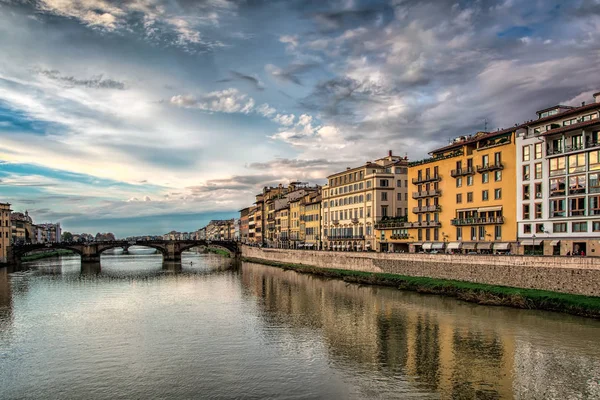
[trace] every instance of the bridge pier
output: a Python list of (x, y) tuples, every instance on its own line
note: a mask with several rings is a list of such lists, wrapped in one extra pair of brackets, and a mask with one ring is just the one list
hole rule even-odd
[(101, 265), (99, 261), (97, 262), (85, 262), (87, 263), (82, 262), (81, 265), (81, 275), (96, 275), (100, 273), (101, 271)]

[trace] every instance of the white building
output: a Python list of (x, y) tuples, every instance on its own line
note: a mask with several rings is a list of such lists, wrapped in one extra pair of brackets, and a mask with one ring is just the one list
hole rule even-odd
[(559, 105), (538, 111), (538, 118), (525, 124), (518, 130), (517, 147), (517, 210), (519, 253), (535, 253), (549, 255), (562, 255), (573, 254), (600, 255), (600, 92), (594, 95), (595, 102), (577, 107)]

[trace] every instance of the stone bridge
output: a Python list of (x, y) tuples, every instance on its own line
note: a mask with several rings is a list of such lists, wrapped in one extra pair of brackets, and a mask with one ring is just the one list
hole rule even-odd
[(32, 244), (16, 246), (11, 246), (8, 259), (10, 263), (19, 264), (22, 256), (30, 252), (38, 250), (61, 249), (65, 249), (70, 250), (80, 255), (82, 263), (96, 263), (100, 261), (101, 253), (107, 250), (115, 248), (120, 248), (127, 249), (131, 246), (143, 246), (153, 248), (159, 251), (163, 256), (164, 261), (173, 261), (177, 262), (181, 261), (182, 252), (194, 247), (202, 246), (209, 247), (218, 247), (226, 249), (234, 256), (238, 256), (240, 252), (238, 243), (234, 241), (181, 240), (170, 241), (158, 240), (152, 241), (120, 241), (98, 242), (75, 243), (71, 242), (59, 243)]

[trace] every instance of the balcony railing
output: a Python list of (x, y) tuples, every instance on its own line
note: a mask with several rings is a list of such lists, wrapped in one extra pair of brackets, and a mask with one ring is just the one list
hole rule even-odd
[(352, 218), (351, 221), (353, 224), (357, 224), (359, 223), (359, 219), (357, 218)]
[(465, 168), (455, 169), (451, 171), (451, 176), (455, 178), (458, 177), (470, 175), (473, 175), (475, 172), (473, 168), (474, 167), (469, 167)]
[(426, 191), (428, 190), (417, 192), (413, 192), (412, 197), (413, 199), (417, 199), (421, 198), (430, 197), (440, 196), (441, 194), (441, 190), (435, 189), (436, 190), (432, 190)]
[(388, 218), (380, 220), (380, 221), (375, 224), (375, 229), (398, 228), (404, 227), (411, 224), (407, 221), (407, 217), (397, 217), (395, 218)]
[(390, 238), (392, 240), (404, 240), (409, 238), (409, 235), (407, 234), (400, 234), (396, 235), (391, 235)]
[(338, 219), (334, 219), (333, 221), (332, 219), (332, 223), (335, 225), (339, 225), (339, 221)]
[(364, 235), (329, 235), (325, 237), (330, 240), (364, 240)]
[(439, 205), (429, 205), (431, 206), (413, 207), (412, 212), (415, 213), (437, 212), (439, 212), (441, 211), (441, 206)]
[(455, 226), (477, 225), (494, 224), (503, 224), (505, 220), (504, 221), (504, 217), (493, 217), (489, 218), (463, 218), (461, 219), (457, 218), (451, 220), (451, 224)]
[(415, 184), (419, 184), (429, 182), (441, 181), (441, 176), (436, 174), (437, 175), (428, 175), (415, 178), (412, 179), (412, 183)]
[(504, 165), (500, 162), (496, 163), (490, 164), (486, 164), (478, 166), (477, 167), (477, 172), (480, 173), (504, 169)]

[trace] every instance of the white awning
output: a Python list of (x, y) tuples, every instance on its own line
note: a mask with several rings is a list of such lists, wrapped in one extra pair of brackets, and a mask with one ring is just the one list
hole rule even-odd
[(476, 210), (479, 212), (483, 212), (498, 211), (502, 210), (502, 206), (492, 206), (488, 207), (481, 207)]
[(462, 242), (450, 242), (447, 247), (447, 249), (452, 250), (456, 250), (461, 248), (462, 244)]
[(370, 242), (367, 242), (365, 247), (370, 248), (371, 246)]
[(444, 248), (444, 243), (442, 242), (434, 242), (431, 248), (436, 250), (440, 250)]
[(303, 247), (303, 244), (298, 244), (297, 247)]
[(456, 211), (457, 213), (462, 212), (476, 211), (479, 209), (477, 208), (467, 208), (463, 209), (457, 209)]
[(478, 243), (477, 244), (477, 249), (480, 250), (490, 250), (492, 247), (492, 242), (480, 242)]
[(425, 250), (430, 250), (432, 247), (433, 243), (427, 242), (428, 243), (424, 243), (422, 247)]
[(466, 242), (468, 243), (463, 243), (463, 249), (470, 250), (475, 250), (477, 246), (477, 243), (473, 242)]
[(511, 245), (510, 243), (506, 242), (495, 242), (493, 245), (493, 249), (496, 250), (509, 250)]
[(556, 246), (556, 245), (560, 244), (560, 240), (555, 240), (551, 241), (550, 245), (552, 246)]
[(535, 245), (539, 245), (543, 243), (543, 240), (529, 239), (525, 239), (520, 242), (521, 245), (525, 246), (530, 245), (528, 246)]

